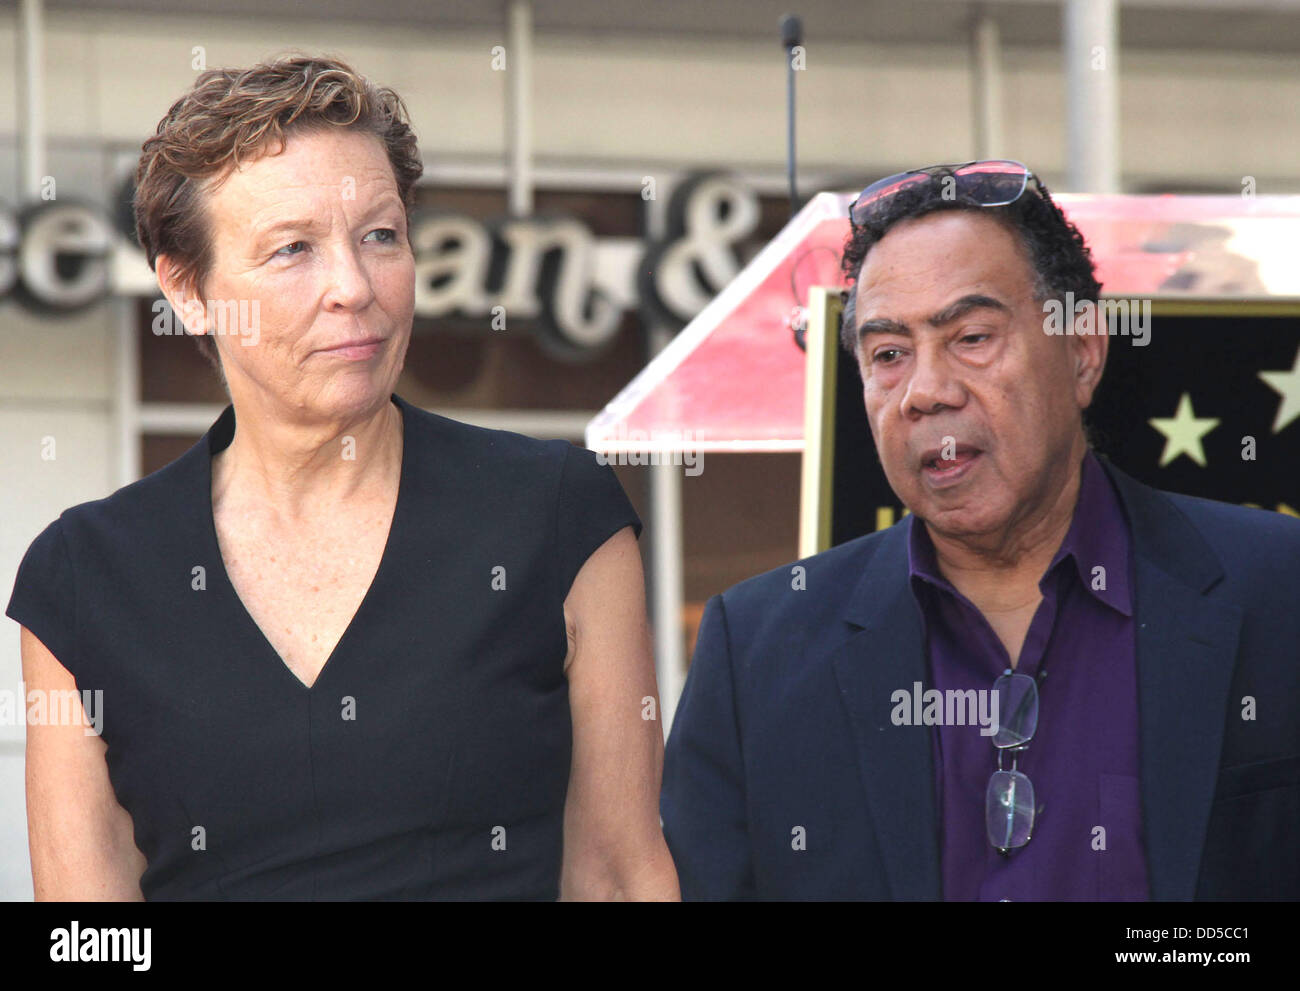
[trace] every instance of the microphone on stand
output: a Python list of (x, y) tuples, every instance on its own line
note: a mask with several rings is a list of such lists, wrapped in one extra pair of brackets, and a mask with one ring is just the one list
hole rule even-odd
[(795, 123), (795, 69), (793, 63), (793, 49), (802, 44), (802, 24), (799, 17), (792, 15), (785, 15), (780, 22), (781, 38), (783, 47), (786, 53), (787, 75), (787, 168), (791, 218), (797, 213), (798, 203), (796, 180)]
[[(792, 220), (799, 207), (796, 178), (795, 109), (795, 82), (794, 49), (802, 44), (802, 24), (799, 17), (787, 14), (780, 21), (781, 41), (786, 54), (787, 77), (787, 171), (789, 194), (789, 215)], [(791, 276), (791, 287), (795, 297), (795, 306), (786, 321), (791, 330), (794, 342), (801, 350), (806, 350), (807, 314), (798, 297), (793, 270)]]

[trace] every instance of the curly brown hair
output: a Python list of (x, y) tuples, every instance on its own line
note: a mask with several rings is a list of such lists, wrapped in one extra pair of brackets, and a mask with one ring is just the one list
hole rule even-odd
[[(285, 55), (244, 69), (211, 69), (198, 76), (192, 88), (173, 104), (144, 144), (135, 175), (134, 211), (136, 235), (152, 270), (160, 253), (174, 260), (182, 284), (196, 289), (198, 297), (212, 262), (212, 248), (204, 195), (244, 162), (282, 151), (288, 135), (337, 127), (373, 134), (383, 141), (403, 203), (409, 212), (423, 165), (405, 104), (393, 90), (375, 85), (338, 57)], [(208, 335), (194, 336), (201, 352), (220, 370), (216, 348)]]

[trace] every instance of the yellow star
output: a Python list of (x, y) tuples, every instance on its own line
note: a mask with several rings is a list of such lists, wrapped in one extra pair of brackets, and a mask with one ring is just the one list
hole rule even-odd
[(1257, 374), (1271, 388), (1281, 394), (1283, 398), (1279, 406), (1272, 430), (1275, 435), (1300, 416), (1300, 349), (1298, 349), (1296, 358), (1290, 371), (1264, 371)]
[(1183, 453), (1203, 467), (1207, 467), (1201, 439), (1221, 422), (1216, 418), (1197, 418), (1194, 414), (1189, 393), (1182, 393), (1175, 416), (1171, 418), (1150, 418), (1150, 425), (1165, 436), (1166, 441), (1159, 464), (1161, 468)]

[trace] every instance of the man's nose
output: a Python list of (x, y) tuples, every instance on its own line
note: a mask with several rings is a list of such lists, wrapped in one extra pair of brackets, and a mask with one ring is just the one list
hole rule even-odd
[(940, 346), (918, 346), (914, 354), (911, 374), (902, 398), (902, 411), (905, 416), (935, 412), (944, 407), (958, 409), (965, 401), (965, 390), (954, 370), (946, 351)]

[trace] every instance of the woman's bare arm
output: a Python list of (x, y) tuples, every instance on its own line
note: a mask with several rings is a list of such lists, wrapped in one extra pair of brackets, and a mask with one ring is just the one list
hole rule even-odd
[(646, 611), (642, 563), (635, 535), (629, 526), (611, 537), (584, 563), (563, 605), (571, 644), (566, 662), (573, 733), (573, 756), (565, 813), (561, 898), (567, 900), (678, 900), (680, 896), (676, 870), (662, 832), (658, 811), (663, 759), (663, 734)]
[[(144, 900), (139, 883), (147, 862), (134, 843), (132, 818), (117, 801), (108, 774), (103, 740), (96, 733), (87, 734), (87, 725), (28, 725), (26, 731), (26, 788), (29, 844), (36, 901), (113, 901)], [(49, 693), (77, 690), (74, 678), (35, 635), (24, 627), (21, 631), (21, 651), (25, 690)]]

